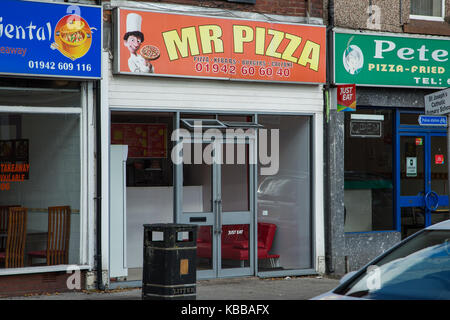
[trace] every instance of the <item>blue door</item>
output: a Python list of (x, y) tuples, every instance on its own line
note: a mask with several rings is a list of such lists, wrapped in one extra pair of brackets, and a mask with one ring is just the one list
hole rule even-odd
[(421, 130), (419, 131), (403, 132), (399, 133), (399, 142), (398, 173), (399, 191), (397, 199), (399, 214), (399, 221), (403, 238), (423, 228), (435, 223), (448, 219), (449, 215), (448, 202), (448, 175), (447, 140), (445, 132), (436, 132)]

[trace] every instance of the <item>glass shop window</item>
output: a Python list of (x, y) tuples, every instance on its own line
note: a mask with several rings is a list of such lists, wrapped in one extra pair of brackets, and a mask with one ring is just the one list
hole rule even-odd
[(173, 166), (170, 153), (172, 149), (172, 145), (171, 136), (173, 128), (173, 116), (168, 113), (114, 112), (111, 115), (111, 144), (115, 144), (128, 145), (128, 153), (126, 174), (127, 178), (127, 187), (173, 186)]
[(57, 265), (78, 264), (80, 257), (80, 196), (81, 192), (80, 153), (80, 114), (0, 113), (0, 268), (5, 269), (49, 265)]
[(394, 113), (390, 110), (357, 110), (359, 111), (345, 114), (345, 153), (344, 168), (345, 172), (344, 181), (345, 227), (345, 232), (365, 232), (370, 231), (393, 230), (394, 221), (393, 200), (393, 169), (392, 165), (393, 151), (393, 134)]
[(445, 10), (445, 4), (444, 0), (411, 0), (410, 9), (411, 18), (421, 19), (443, 19)]
[[(258, 115), (258, 123), (262, 124), (267, 132), (267, 139), (260, 139), (259, 144), (259, 163), (262, 163), (261, 158), (264, 153), (271, 156), (270, 166), (279, 168), (276, 172), (265, 173), (261, 170), (269, 165), (259, 165), (257, 192), (258, 251), (258, 270), (262, 272), (278, 271), (313, 268), (312, 242), (311, 183), (311, 117), (304, 116), (284, 115), (280, 116), (272, 115)], [(277, 140), (272, 138), (276, 131), (279, 135)], [(261, 153), (261, 148), (267, 149)]]
[(66, 107), (79, 108), (81, 99), (81, 91), (79, 82), (64, 80), (49, 80), (27, 79), (27, 80), (11, 78), (0, 78), (0, 104), (4, 106), (16, 106), (39, 107)]

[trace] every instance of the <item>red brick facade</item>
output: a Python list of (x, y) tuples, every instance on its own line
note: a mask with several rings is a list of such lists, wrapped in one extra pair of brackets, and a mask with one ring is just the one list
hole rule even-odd
[(322, 18), (323, 7), (322, 6), (322, 0), (255, 0), (255, 4), (248, 4), (232, 2), (228, 2), (227, 0), (165, 0), (161, 1), (155, 0), (133, 0), (137, 2), (147, 2), (166, 3), (187, 5), (205, 7), (227, 9), (241, 11), (254, 12), (270, 14), (274, 14), (292, 16), (299, 16), (303, 17), (307, 16), (308, 11), (310, 17)]
[[(65, 272), (51, 272), (49, 273), (26, 274), (10, 275), (4, 275), (0, 276), (0, 297), (5, 297), (22, 296), (35, 294), (39, 294), (63, 292), (73, 291), (68, 288), (67, 283), (67, 279), (72, 275)], [(81, 289), (85, 289), (85, 277), (84, 272), (81, 272)]]

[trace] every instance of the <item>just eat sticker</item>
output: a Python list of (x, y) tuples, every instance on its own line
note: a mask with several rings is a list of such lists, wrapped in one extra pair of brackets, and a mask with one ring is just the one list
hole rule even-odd
[(442, 154), (436, 154), (435, 157), (435, 164), (444, 164), (444, 155)]

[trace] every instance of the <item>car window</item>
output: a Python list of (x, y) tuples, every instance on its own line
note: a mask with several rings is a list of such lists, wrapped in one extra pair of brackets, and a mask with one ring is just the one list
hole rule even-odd
[(357, 278), (336, 293), (356, 297), (372, 299), (450, 299), (450, 230), (425, 230), (374, 263), (374, 265), (369, 267)]

